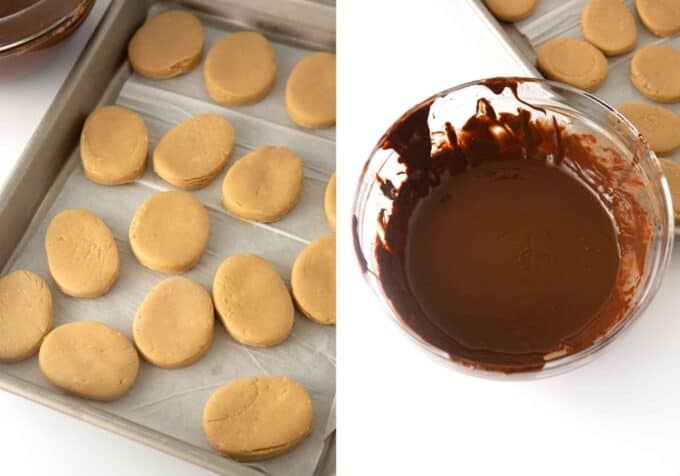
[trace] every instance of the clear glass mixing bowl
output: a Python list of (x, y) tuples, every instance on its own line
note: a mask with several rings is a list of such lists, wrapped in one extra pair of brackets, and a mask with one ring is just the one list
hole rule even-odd
[[(354, 243), (358, 259), (368, 283), (383, 304), (386, 311), (418, 344), (459, 370), (481, 376), (521, 379), (551, 376), (579, 366), (591, 359), (644, 312), (660, 286), (669, 262), (674, 236), (674, 220), (670, 192), (656, 156), (630, 122), (610, 106), (593, 95), (560, 83), (534, 78), (515, 78), (518, 85), (517, 98), (508, 87), (498, 96), (485, 85), (486, 80), (467, 83), (441, 92), (426, 101), (434, 100), (430, 110), (435, 112), (437, 122), (449, 122), (458, 130), (474, 112), (479, 98), (487, 98), (497, 112), (516, 112), (518, 107), (527, 108), (526, 103), (545, 109), (548, 116), (554, 117), (571, 132), (591, 134), (596, 137), (598, 146), (611, 148), (625, 158), (631, 172), (641, 179), (644, 184), (637, 197), (647, 214), (652, 227), (644, 269), (625, 315), (591, 346), (579, 352), (547, 359), (541, 370), (505, 374), (461, 364), (441, 349), (434, 347), (403, 322), (382, 288), (375, 253), (376, 241), (382, 232), (379, 222), (379, 215), (383, 209), (389, 210), (391, 202), (382, 193), (376, 177), (386, 178), (396, 184), (401, 182), (400, 174), (404, 167), (397, 162), (398, 156), (393, 150), (385, 150), (376, 146), (365, 165), (356, 190), (353, 207)], [(401, 116), (406, 117), (419, 106)]]
[(83, 22), (93, 7), (95, 0), (0, 0), (0, 79), (30, 73), (54, 56), (50, 48), (70, 36)]

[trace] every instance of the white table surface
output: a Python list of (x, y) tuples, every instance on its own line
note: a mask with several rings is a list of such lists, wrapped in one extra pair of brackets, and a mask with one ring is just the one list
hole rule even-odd
[[(150, 448), (131, 441), (5, 392), (0, 392), (0, 474), (9, 476), (60, 475), (95, 475), (99, 476), (140, 475), (187, 476), (213, 474), (195, 466)], [(55, 48), (54, 57), (37, 69), (19, 74), (0, 71), (0, 187), (4, 186), (21, 153), (105, 11), (111, 0), (98, 0), (85, 22), (70, 38)]]
[(464, 375), (440, 364), (415, 345), (383, 312), (371, 291), (364, 284), (353, 256), (349, 224), (351, 198), (363, 163), (385, 129), (410, 106), (446, 87), (483, 77), (519, 74), (522, 70), (491, 42), (492, 37), (471, 14), (466, 0), (425, 0), (418, 2), (375, 0), (368, 2), (338, 2), (340, 63), (338, 148), (339, 178), (339, 297), (338, 399), (340, 474), (565, 475), (657, 475), (680, 474), (680, 250), (676, 246), (671, 272), (649, 310), (595, 361), (568, 374), (540, 381), (526, 382), (491, 381)]

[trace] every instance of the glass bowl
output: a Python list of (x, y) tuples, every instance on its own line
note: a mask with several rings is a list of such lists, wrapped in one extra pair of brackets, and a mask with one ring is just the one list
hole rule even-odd
[(41, 58), (35, 61), (34, 57), (43, 55), (38, 54), (49, 47), (62, 41), (77, 29), (88, 15), (94, 4), (94, 0), (13, 0), (5, 2), (0, 2), (0, 67), (3, 71), (7, 69), (30, 69), (33, 62), (40, 62)]
[[(547, 119), (555, 120), (569, 132), (579, 134), (590, 134), (596, 138), (596, 147), (616, 151), (624, 160), (628, 170), (642, 182), (635, 196), (645, 213), (651, 226), (643, 271), (630, 279), (636, 284), (631, 289), (632, 298), (622, 317), (590, 346), (582, 350), (564, 355), (546, 356), (542, 368), (508, 373), (484, 369), (477, 365), (462, 361), (428, 342), (402, 320), (382, 286), (375, 250), (383, 231), (379, 221), (390, 211), (391, 202), (381, 190), (381, 180), (387, 179), (396, 184), (403, 180), (403, 167), (398, 161), (398, 155), (393, 149), (382, 149), (380, 142), (370, 155), (365, 165), (356, 190), (353, 205), (353, 230), (355, 251), (364, 276), (392, 319), (421, 346), (459, 370), (479, 376), (522, 379), (550, 376), (575, 368), (590, 360), (645, 311), (658, 290), (668, 266), (674, 238), (674, 216), (668, 184), (662, 173), (657, 157), (631, 123), (610, 106), (593, 95), (560, 83), (533, 78), (492, 78), (463, 84), (438, 93), (406, 112), (395, 124), (399, 123), (426, 104), (431, 102), (428, 122), (431, 127), (450, 122), (457, 131), (468, 118), (474, 115), (480, 98), (486, 98), (498, 112), (516, 112), (518, 108), (529, 109), (528, 105), (533, 106), (535, 114), (544, 114)], [(507, 88), (491, 91), (489, 84), (500, 84), (507, 79), (511, 79), (517, 86), (517, 91)], [(622, 250), (622, 262), (627, 258)]]

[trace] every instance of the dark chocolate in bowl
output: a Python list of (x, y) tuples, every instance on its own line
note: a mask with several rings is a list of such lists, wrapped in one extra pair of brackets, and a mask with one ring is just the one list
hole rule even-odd
[(486, 91), (466, 113), (453, 97), (437, 96), (411, 109), (379, 140), (378, 149), (396, 154), (387, 173), (384, 167), (374, 177), (383, 199), (374, 246), (374, 266), (382, 292), (400, 321), (421, 340), (446, 354), (453, 361), (473, 368), (506, 373), (537, 371), (553, 360), (567, 358), (593, 347), (630, 316), (649, 280), (650, 250), (658, 232), (644, 174), (640, 174), (634, 149), (632, 159), (594, 130), (577, 126), (566, 116), (522, 98), (521, 79), (493, 79), (481, 84)]

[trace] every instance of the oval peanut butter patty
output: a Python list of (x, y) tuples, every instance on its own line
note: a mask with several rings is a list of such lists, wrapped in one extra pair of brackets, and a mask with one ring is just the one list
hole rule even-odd
[(198, 263), (206, 247), (210, 225), (209, 215), (201, 202), (186, 192), (170, 191), (157, 193), (145, 201), (137, 210), (132, 219), (129, 231), (129, 240), (133, 253), (141, 264), (152, 270), (171, 273), (187, 271)]
[(658, 154), (665, 154), (670, 152), (680, 146), (680, 117), (669, 109), (656, 105), (639, 102), (628, 102), (618, 106), (618, 110), (635, 125), (638, 130), (647, 141), (652, 149)]
[(77, 209), (64, 210), (54, 217), (48, 226), (45, 238), (45, 246), (50, 273), (62, 292), (73, 297), (98, 297), (108, 292), (118, 278), (120, 263), (118, 250), (112, 233), (103, 221), (89, 211)]
[(13, 362), (25, 359), (35, 354), (38, 350), (44, 336), (51, 327), (53, 308), (51, 292), (48, 286), (41, 277), (29, 271), (19, 269), (0, 278), (0, 362)]
[(221, 104), (236, 106), (254, 103), (266, 96), (273, 87), (276, 74), (276, 58), (274, 50), (268, 40), (261, 33), (244, 31), (229, 34), (213, 45), (207, 55), (204, 67), (204, 79), (207, 91), (213, 100)]
[(599, 50), (587, 42), (566, 37), (560, 37), (545, 42), (537, 49), (537, 68), (550, 79), (560, 81), (588, 91), (593, 91), (599, 87), (606, 77), (608, 67), (606, 58)]
[(235, 340), (243, 344), (260, 347), (269, 347), (280, 343), (286, 339), (292, 330), (294, 319), (294, 307), (288, 289), (276, 269), (266, 260), (258, 256), (250, 254), (238, 254), (230, 257), (223, 261), (216, 272), (213, 285), (213, 297), (217, 311), (226, 329)]
[(304, 388), (289, 378), (281, 376), (258, 376), (244, 378), (233, 381), (221, 387), (211, 395), (205, 405), (203, 415), (203, 429), (210, 444), (220, 452), (240, 461), (256, 461), (278, 456), (291, 450), (311, 432), (314, 418), (311, 400)]
[(152, 289), (139, 307), (133, 322), (133, 337), (138, 350), (149, 362), (160, 367), (173, 368), (189, 365), (200, 359), (209, 350), (214, 334), (214, 310), (211, 297), (202, 286), (186, 278), (177, 276), (169, 278), (161, 282)]
[(635, 6), (642, 23), (653, 33), (659, 36), (672, 36), (680, 31), (680, 0), (635, 0)]
[(328, 183), (325, 191), (324, 202), (324, 207), (326, 215), (328, 221), (330, 226), (335, 230), (336, 226), (336, 175), (334, 172)]
[(631, 51), (635, 46), (637, 39), (637, 31), (634, 18), (629, 9), (619, 0), (589, 0), (582, 11), (581, 18), (582, 31), (585, 39), (608, 56), (621, 54)]
[(235, 135), (233, 127), (227, 120), (218, 114), (212, 113), (207, 113), (190, 118), (167, 132), (160, 140), (153, 152), (153, 166), (156, 173), (167, 182), (177, 187), (187, 190), (193, 190), (202, 188), (212, 181), (224, 168), (235, 145)]
[(503, 21), (513, 22), (518, 21), (530, 15), (536, 7), (538, 0), (485, 0), (483, 1), (495, 17)]
[(203, 28), (199, 20), (189, 12), (178, 10), (171, 10), (159, 14), (147, 20), (137, 31), (133, 36), (128, 46), (128, 57), (133, 68), (137, 73), (151, 78), (160, 79), (169, 78), (183, 74), (191, 70), (200, 62), (204, 41), (204, 35)]
[(651, 99), (667, 103), (680, 101), (680, 52), (669, 46), (651, 44), (637, 50), (631, 61), (630, 72), (630, 77), (633, 84), (641, 93)]
[(307, 246), (297, 257), (292, 268), (291, 283), (293, 297), (297, 306), (303, 314), (311, 320), (320, 324), (335, 324), (336, 320), (336, 239), (334, 234), (329, 234), (316, 239)]
[(236, 162), (228, 171), (224, 178), (222, 195), (225, 208), (235, 215), (244, 219), (262, 222), (272, 222), (278, 220), (287, 214), (298, 202), (302, 189), (304, 174), (301, 159), (291, 150), (284, 147), (264, 146), (251, 152)]
[(317, 52), (304, 57), (293, 69), (286, 83), (286, 107), (289, 117), (298, 125), (309, 128), (323, 128), (332, 126), (336, 119), (336, 58), (334, 54), (322, 52)]
[(39, 357), (39, 366), (45, 377), (55, 385), (71, 393), (91, 400), (108, 401), (117, 399), (124, 395), (135, 382), (139, 366), (138, 355), (133, 345), (122, 334), (102, 323), (94, 321), (80, 321), (62, 325), (51, 331), (45, 338), (40, 348)]
[(80, 139), (80, 153), (85, 175), (91, 180), (102, 185), (116, 185), (130, 182), (136, 179), (144, 172), (148, 151), (148, 134), (142, 118), (136, 113), (123, 107), (113, 105), (97, 108), (91, 113), (85, 122)]

